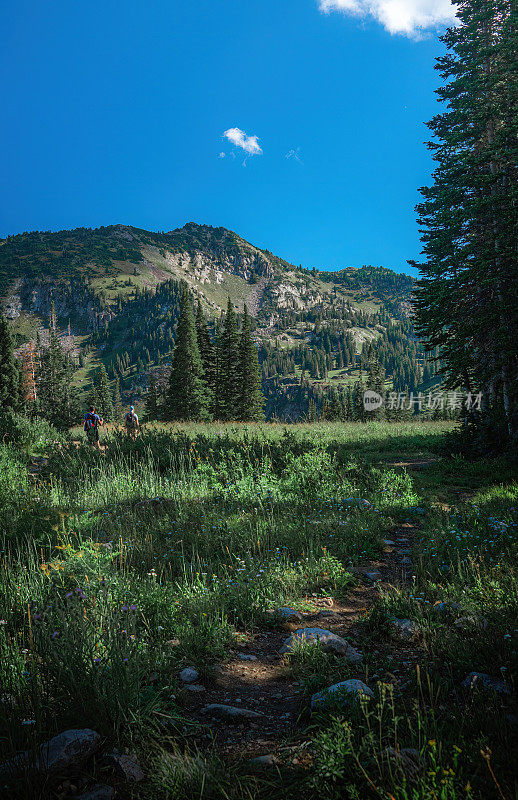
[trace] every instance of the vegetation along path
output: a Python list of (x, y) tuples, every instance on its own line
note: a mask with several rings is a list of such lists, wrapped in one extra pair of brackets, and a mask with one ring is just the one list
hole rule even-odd
[(103, 452), (89, 449), (80, 430), (61, 435), (45, 423), (13, 417), (0, 445), (0, 489), (5, 500), (0, 516), (4, 552), (0, 568), (0, 769), (3, 797), (63, 800), (214, 798), (382, 798), (386, 800), (510, 800), (515, 792), (512, 755), (518, 733), (514, 687), (518, 646), (516, 566), (517, 469), (503, 458), (473, 462), (451, 454), (452, 426), (446, 423), (405, 423), (273, 425), (150, 425), (134, 443), (113, 427), (103, 431)]

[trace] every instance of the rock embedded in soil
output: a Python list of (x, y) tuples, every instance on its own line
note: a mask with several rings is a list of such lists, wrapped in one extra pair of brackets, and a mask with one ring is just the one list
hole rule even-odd
[(459, 630), (468, 631), (473, 629), (486, 630), (488, 625), (488, 620), (483, 617), (479, 617), (472, 615), (466, 615), (459, 618), (455, 620), (454, 624)]
[(91, 755), (99, 748), (101, 737), (97, 732), (90, 729), (71, 729), (63, 732), (40, 746), (36, 755), (28, 751), (22, 752), (0, 766), (0, 775), (13, 775), (27, 769), (45, 774), (60, 773), (66, 773), (77, 768)]
[(477, 688), (481, 688), (493, 691), (499, 694), (511, 695), (511, 691), (508, 685), (502, 680), (484, 673), (473, 671), (462, 682), (462, 687), (470, 689)]
[(206, 687), (200, 684), (189, 684), (184, 687), (184, 691), (192, 693), (202, 693), (206, 691)]
[(202, 712), (229, 722), (242, 722), (248, 720), (253, 720), (258, 719), (264, 716), (261, 712), (258, 712), (245, 708), (236, 707), (224, 704), (215, 703), (204, 707)]
[(347, 706), (354, 702), (359, 701), (361, 697), (374, 698), (374, 695), (371, 689), (359, 679), (351, 679), (333, 685), (322, 691), (314, 694), (311, 699), (311, 711), (325, 710), (328, 707)]
[(250, 759), (249, 763), (251, 766), (260, 767), (268, 767), (277, 766), (279, 763), (279, 759), (275, 755), (270, 753)]
[(302, 615), (297, 610), (290, 607), (280, 607), (275, 610), (274, 614), (278, 617), (284, 622), (302, 622)]
[(145, 775), (136, 759), (128, 755), (113, 752), (104, 759), (105, 763), (113, 767), (116, 775), (127, 782), (134, 783), (144, 780)]
[(113, 787), (106, 784), (97, 784), (90, 789), (84, 792), (80, 796), (75, 796), (73, 800), (111, 800), (115, 795), (115, 790)]
[(279, 652), (283, 654), (292, 652), (299, 643), (312, 643), (319, 644), (324, 651), (336, 653), (345, 656), (348, 661), (355, 663), (362, 660), (362, 655), (344, 639), (328, 630), (316, 627), (314, 628), (303, 628), (298, 630), (286, 639)]
[(382, 576), (380, 571), (378, 570), (372, 570), (370, 571), (366, 571), (363, 573), (365, 577), (369, 580), (374, 582), (375, 581), (381, 580)]
[(391, 620), (394, 633), (398, 638), (404, 641), (409, 641), (416, 638), (420, 632), (420, 626), (412, 620), (395, 618)]
[(179, 674), (180, 679), (185, 683), (191, 684), (196, 682), (199, 678), (199, 674), (197, 670), (193, 667), (185, 667)]
[(258, 660), (256, 655), (250, 654), (244, 654), (240, 653), (239, 655), (238, 653), (238, 658), (242, 661), (244, 661), (253, 662)]

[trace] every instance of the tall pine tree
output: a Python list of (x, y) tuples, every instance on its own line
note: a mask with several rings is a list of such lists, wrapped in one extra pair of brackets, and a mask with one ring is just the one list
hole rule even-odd
[(14, 354), (14, 347), (12, 335), (8, 321), (3, 314), (0, 313), (0, 410), (9, 408), (15, 410), (19, 407), (20, 383), (19, 369)]
[(447, 387), (483, 393), (482, 412), (469, 415), (480, 441), (496, 446), (509, 445), (518, 438), (518, 307), (516, 261), (518, 182), (516, 178), (516, 136), (517, 104), (516, 81), (516, 15), (509, 0), (460, 0), (456, 8), (460, 24), (448, 30), (442, 38), (448, 52), (436, 62), (444, 84), (436, 92), (447, 108), (428, 124), (435, 139), (429, 146), (437, 162), (433, 185), (421, 190), (425, 201), (418, 206), (425, 260), (420, 266), (422, 277), (417, 292), (418, 331), (429, 339), (429, 349), (438, 348)]
[(227, 310), (220, 339), (219, 357), (220, 361), (219, 390), (221, 405), (220, 411), (222, 419), (228, 421), (238, 419), (240, 412), (240, 381), (239, 370), (240, 366), (239, 339), (235, 312), (229, 296)]
[(187, 285), (182, 286), (182, 311), (178, 321), (175, 346), (173, 353), (170, 377), (165, 411), (168, 419), (173, 420), (185, 420), (202, 421), (208, 419), (210, 394), (204, 379), (204, 371), (197, 339), (195, 320), (192, 306), (189, 296)]
[(238, 418), (243, 421), (258, 421), (264, 418), (264, 398), (261, 388), (261, 374), (259, 365), (257, 349), (252, 337), (250, 319), (247, 307), (245, 303), (242, 331), (240, 335), (239, 350), (239, 385)]

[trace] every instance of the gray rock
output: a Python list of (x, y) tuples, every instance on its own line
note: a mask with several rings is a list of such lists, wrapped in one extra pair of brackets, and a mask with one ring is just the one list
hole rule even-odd
[(189, 684), (184, 687), (184, 691), (194, 693), (202, 693), (206, 691), (206, 687), (200, 684)]
[(325, 610), (321, 610), (317, 615), (317, 618), (331, 618), (336, 616), (337, 614), (338, 613), (330, 609), (323, 609)]
[(224, 704), (219, 704), (211, 704), (203, 708), (202, 712), (229, 722), (241, 722), (247, 720), (251, 720), (258, 719), (264, 716), (261, 712), (256, 712), (252, 710), (244, 708), (240, 708)]
[(383, 544), (390, 547), (390, 546), (394, 546), (395, 542), (392, 540), (388, 539), (384, 539), (383, 542)]
[(250, 765), (260, 767), (270, 767), (275, 766), (279, 764), (279, 759), (273, 754), (266, 754), (249, 760)]
[(387, 747), (381, 754), (385, 762), (389, 762), (389, 769), (392, 770), (395, 765), (399, 766), (407, 776), (409, 778), (414, 778), (418, 775), (421, 763), (421, 759), (418, 751), (413, 748), (404, 748), (397, 750), (391, 747)]
[(343, 706), (347, 706), (354, 702), (359, 701), (362, 696), (373, 699), (374, 695), (370, 688), (360, 680), (356, 679), (351, 679), (333, 685), (322, 691), (314, 694), (311, 699), (311, 711), (322, 710), (329, 706), (334, 707), (337, 705)]
[(408, 619), (403, 619), (393, 618), (392, 623), (394, 632), (397, 637), (404, 641), (408, 641), (417, 637), (420, 632), (420, 627), (414, 622)]
[(199, 674), (197, 670), (193, 667), (185, 667), (179, 674), (180, 679), (185, 683), (194, 683), (199, 679)]
[(488, 626), (488, 622), (486, 618), (482, 617), (478, 617), (473, 615), (467, 615), (458, 618), (453, 624), (460, 630), (468, 631), (474, 628), (481, 630), (485, 630)]
[(126, 781), (131, 783), (135, 783), (144, 780), (145, 775), (136, 759), (131, 756), (114, 752), (110, 754), (105, 758), (105, 762), (114, 768), (115, 774)]
[(13, 775), (27, 769), (38, 772), (49, 774), (57, 772), (65, 773), (79, 766), (92, 754), (99, 748), (101, 738), (98, 733), (90, 729), (71, 729), (63, 732), (40, 746), (36, 755), (28, 751), (22, 752), (0, 766), (0, 774)]
[(382, 577), (381, 572), (378, 570), (374, 570), (370, 571), (367, 571), (363, 573), (366, 578), (371, 581), (376, 581), (381, 579)]
[(285, 622), (302, 622), (302, 615), (296, 610), (292, 608), (288, 607), (281, 607), (277, 609), (273, 612)]
[(355, 663), (362, 659), (362, 655), (344, 639), (328, 630), (316, 627), (314, 628), (303, 628), (298, 630), (286, 639), (279, 652), (282, 654), (292, 652), (296, 645), (301, 642), (310, 643), (318, 643), (326, 651), (330, 651), (345, 656), (348, 661)]
[(75, 797), (74, 800), (111, 800), (115, 794), (115, 790), (113, 787), (106, 784), (98, 784), (80, 795)]
[(508, 685), (503, 680), (491, 676), (487, 674), (474, 671), (469, 674), (462, 682), (462, 687), (471, 689), (476, 687), (496, 692), (496, 693), (501, 694), (510, 695), (511, 691)]
[(246, 661), (253, 662), (258, 660), (256, 655), (250, 654), (246, 654), (238, 653), (238, 658), (243, 661)]

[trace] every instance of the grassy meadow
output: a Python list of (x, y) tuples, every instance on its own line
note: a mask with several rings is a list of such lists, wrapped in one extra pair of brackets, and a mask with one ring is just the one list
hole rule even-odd
[[(0, 763), (68, 728), (94, 728), (109, 746), (136, 754), (147, 778), (116, 796), (170, 800), (178, 798), (382, 798), (386, 800), (514, 799), (517, 789), (513, 765), (518, 721), (514, 696), (518, 643), (518, 588), (516, 575), (518, 500), (515, 466), (501, 459), (472, 461), (453, 455), (452, 423), (273, 425), (149, 425), (134, 443), (117, 430), (103, 431), (104, 453), (89, 450), (79, 429), (62, 436), (43, 424), (29, 423), (4, 437), (0, 449), (0, 550)], [(282, 742), (280, 762), (272, 770), (254, 770), (244, 748), (222, 750), (212, 724), (202, 722), (181, 700), (178, 671), (193, 665), (208, 688), (217, 681), (218, 667), (235, 657), (236, 646), (277, 630), (273, 610), (285, 605), (310, 614), (324, 597), (341, 604), (364, 587), (366, 600), (351, 629), (364, 661), (354, 666), (314, 645), (302, 645), (281, 662), (284, 677), (296, 695), (297, 717)], [(409, 580), (384, 582), (378, 591), (361, 574), (364, 565), (384, 558), (385, 543), (403, 526), (413, 531)], [(375, 698), (326, 713), (309, 714), (311, 693), (348, 678), (360, 678), (372, 688)], [(37, 783), (27, 772), (13, 781), (3, 778), (5, 797), (69, 797), (56, 782)], [(472, 670), (490, 674), (506, 684), (510, 694), (460, 686)], [(408, 643), (395, 640), (391, 626), (393, 617), (415, 620), (418, 633)], [(101, 775), (102, 766), (94, 763), (92, 781)]]

